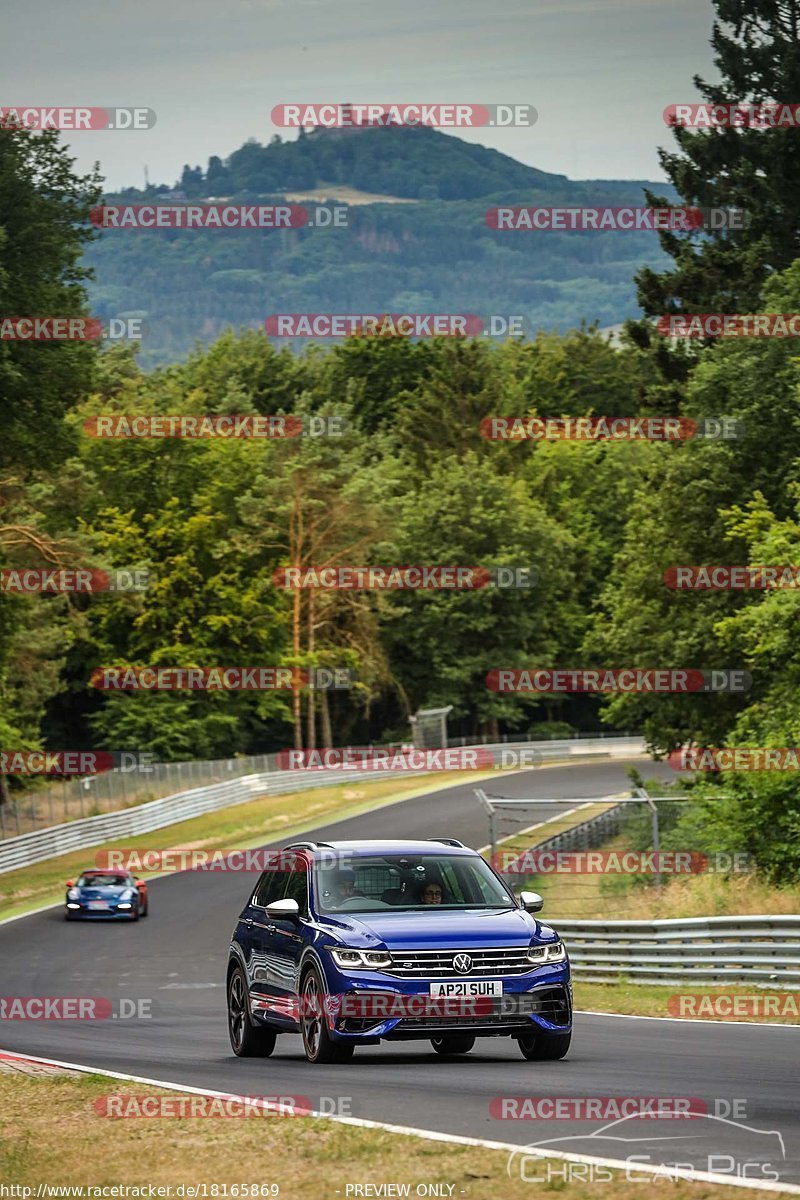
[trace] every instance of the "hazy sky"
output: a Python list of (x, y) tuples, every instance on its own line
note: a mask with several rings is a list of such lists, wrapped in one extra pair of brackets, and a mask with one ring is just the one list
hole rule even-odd
[(145, 163), (153, 182), (175, 183), (185, 163), (205, 165), (211, 153), (225, 157), (250, 137), (266, 143), (277, 130), (269, 120), (273, 104), (296, 101), (528, 103), (538, 108), (539, 121), (532, 129), (465, 131), (463, 135), (537, 167), (579, 178), (662, 178), (655, 147), (673, 144), (661, 114), (668, 103), (697, 100), (691, 76), (715, 77), (708, 40), (713, 16), (710, 0), (403, 0), (136, 0), (5, 0), (0, 55), (4, 93), (0, 104), (143, 106), (156, 110), (158, 121), (152, 131), (88, 131), (67, 135), (82, 170), (99, 161), (109, 189), (142, 184)]

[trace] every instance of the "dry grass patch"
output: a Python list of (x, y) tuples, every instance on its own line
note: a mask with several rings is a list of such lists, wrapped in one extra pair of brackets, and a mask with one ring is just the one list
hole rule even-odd
[[(252, 848), (270, 841), (297, 836), (335, 818), (340, 819), (447, 786), (463, 783), (466, 771), (452, 771), (424, 777), (412, 783), (395, 777), (354, 785), (352, 781), (278, 796), (267, 796), (217, 810), (189, 820), (141, 835), (120, 839), (0, 875), (0, 918), (63, 900), (65, 882), (93, 864), (98, 853), (111, 849), (144, 850), (193, 847), (213, 851), (228, 851)], [(484, 778), (487, 773), (469, 772), (470, 781)]]
[[(507, 1152), (444, 1143), (313, 1119), (262, 1118), (269, 1126), (253, 1126), (261, 1118), (224, 1119), (110, 1119), (97, 1115), (92, 1103), (103, 1095), (125, 1091), (139, 1095), (176, 1095), (156, 1089), (95, 1076), (36, 1079), (1, 1075), (0, 1080), (0, 1181), (20, 1186), (57, 1185), (129, 1186), (207, 1184), (210, 1197), (212, 1184), (277, 1184), (281, 1200), (345, 1200), (347, 1184), (409, 1183), (412, 1197), (418, 1184), (449, 1184), (456, 1200), (531, 1200), (531, 1183), (507, 1176)], [(760, 1192), (679, 1181), (664, 1190), (670, 1200), (754, 1200)], [(652, 1200), (655, 1184), (630, 1184), (621, 1179), (613, 1183), (613, 1200)], [(608, 1185), (577, 1183), (568, 1186), (569, 1200), (607, 1200)], [(567, 1190), (559, 1183), (543, 1186), (546, 1192)], [(492, 1128), (488, 1136), (503, 1140)]]

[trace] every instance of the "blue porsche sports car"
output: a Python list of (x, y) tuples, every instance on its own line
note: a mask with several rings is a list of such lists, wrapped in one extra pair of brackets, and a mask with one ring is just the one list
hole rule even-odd
[(87, 919), (112, 919), (137, 920), (148, 915), (149, 902), (146, 883), (125, 870), (91, 870), (83, 873), (75, 882), (66, 881), (65, 916), (66, 920)]
[(572, 999), (568, 953), (555, 931), (532, 915), (542, 907), (541, 897), (529, 891), (516, 897), (478, 852), (445, 838), (420, 841), (297, 843), (281, 852), (281, 862), (261, 876), (239, 917), (231, 942), (227, 975), (228, 1022), (231, 1045), (238, 1056), (270, 1055), (278, 1033), (301, 1033), (306, 1059), (316, 1063), (348, 1061), (356, 1046), (387, 1040), (429, 1039), (438, 1055), (449, 1056), (469, 1052), (477, 1037), (512, 1037), (527, 1060), (557, 1060), (567, 1053), (571, 1039)]

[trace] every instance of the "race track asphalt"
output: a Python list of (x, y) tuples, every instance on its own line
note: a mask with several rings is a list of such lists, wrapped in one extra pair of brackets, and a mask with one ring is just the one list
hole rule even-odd
[[(0, 1048), (235, 1094), (308, 1097), (316, 1110), (330, 1097), (344, 1115), (517, 1144), (552, 1145), (554, 1149), (618, 1159), (637, 1154), (639, 1161), (679, 1163), (721, 1173), (800, 1184), (800, 1028), (664, 1021), (577, 1013), (572, 1050), (562, 1063), (527, 1063), (512, 1039), (479, 1039), (472, 1053), (455, 1062), (440, 1059), (426, 1042), (361, 1047), (350, 1064), (315, 1068), (305, 1062), (299, 1036), (281, 1036), (271, 1059), (237, 1060), (228, 1047), (224, 980), (230, 934), (254, 878), (237, 873), (183, 873), (158, 878), (150, 884), (151, 916), (132, 925), (65, 922), (59, 908), (0, 925), (0, 996), (97, 996), (148, 1001), (151, 1018), (63, 1021), (0, 1020)], [(442, 789), (317, 829), (319, 839), (454, 836), (477, 848), (488, 842), (487, 819), (469, 783)], [(697, 1097), (710, 1115), (690, 1121), (629, 1121), (598, 1134), (607, 1121), (495, 1119), (489, 1102), (503, 1096), (570, 1097)], [(482, 786), (505, 795), (563, 798), (565, 811), (574, 799), (605, 795), (626, 789), (625, 762), (599, 760), (516, 773)], [(531, 824), (562, 809), (545, 805), (531, 811)], [(666, 766), (649, 763), (646, 775), (675, 778)], [(153, 835), (153, 846), (170, 844), (164, 833)], [(527, 1175), (543, 1171), (528, 1161)]]

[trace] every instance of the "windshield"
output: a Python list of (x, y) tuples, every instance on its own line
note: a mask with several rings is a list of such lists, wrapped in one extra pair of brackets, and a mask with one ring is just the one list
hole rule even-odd
[(130, 880), (125, 875), (111, 874), (88, 874), (80, 877), (77, 884), (78, 887), (122, 887), (130, 884)]
[(314, 868), (315, 893), (320, 910), (328, 911), (424, 910), (428, 908), (492, 908), (512, 906), (516, 903), (482, 858), (452, 855), (399, 855), (354, 856), (348, 869), (320, 865)]

